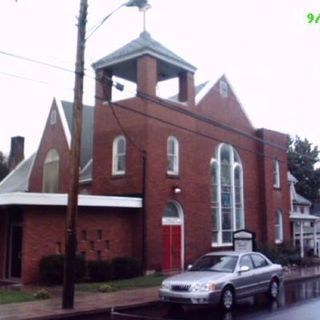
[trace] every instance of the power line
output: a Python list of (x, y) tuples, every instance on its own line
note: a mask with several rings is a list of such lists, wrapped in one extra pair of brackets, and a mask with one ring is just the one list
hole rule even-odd
[(46, 62), (34, 59), (8, 52), (0, 50), (0, 54), (8, 56), (14, 58), (30, 62), (52, 68), (67, 72), (74, 73), (75, 71), (70, 69), (53, 64)]
[[(109, 102), (112, 109), (111, 109), (117, 123), (121, 130), (130, 142), (141, 152), (144, 151), (131, 139), (126, 131), (122, 125), (120, 120), (116, 114), (114, 108), (111, 106), (114, 105), (121, 107), (120, 108), (137, 113), (143, 116), (150, 117), (154, 119), (164, 123), (168, 125), (174, 126), (184, 130), (188, 130), (192, 133), (208, 138), (221, 143), (225, 142), (214, 137), (195, 131), (190, 131), (190, 129), (183, 127), (179, 127), (175, 124), (170, 122), (166, 122), (165, 120), (151, 116), (147, 114), (143, 113), (139, 113), (138, 111), (122, 105), (116, 102)], [(26, 77), (21, 76), (14, 74), (3, 72), (0, 71), (0, 74), (16, 78), (22, 80), (34, 82), (45, 85), (54, 86), (54, 84), (47, 82)], [(232, 145), (238, 148), (238, 149), (242, 149), (248, 152), (255, 153), (261, 156), (265, 156), (263, 153), (244, 148), (238, 145), (234, 144)], [(167, 105), (163, 103), (159, 103), (160, 99), (155, 99), (158, 101), (154, 101), (155, 98), (153, 97), (150, 99), (140, 96), (140, 98), (148, 100), (166, 107)], [(314, 159), (306, 155), (296, 152), (292, 152), (295, 154), (304, 157), (304, 158), (314, 160)], [(272, 144), (273, 147), (279, 148), (283, 151), (288, 151), (284, 147), (273, 143)], [(269, 142), (260, 138), (256, 137), (256, 141), (266, 144), (270, 143)], [(105, 103), (105, 100), (99, 97), (95, 98)], [(63, 88), (71, 91), (74, 89), (65, 87)], [(91, 94), (84, 92), (84, 95), (91, 96)], [(179, 109), (173, 111), (180, 111), (179, 107), (175, 107)], [(268, 157), (273, 159), (275, 157)]]
[[(13, 58), (36, 64), (42, 65), (47, 67), (70, 73), (75, 74), (75, 70), (74, 70), (61, 66), (51, 63), (35, 59), (20, 55), (6, 51), (0, 50), (0, 54)], [(94, 80), (95, 80), (95, 76), (93, 76), (87, 73), (85, 73), (85, 76)]]
[[(195, 119), (212, 125), (224, 130), (232, 132), (238, 134), (242, 136), (268, 145), (279, 149), (283, 151), (287, 151), (287, 148), (277, 144), (268, 141), (235, 128), (223, 123), (211, 119), (204, 115), (199, 115), (194, 113), (190, 111), (177, 106), (178, 102), (166, 100), (161, 98), (155, 97), (142, 92), (124, 90), (127, 92), (133, 93), (140, 97), (141, 99), (149, 101), (167, 108), (177, 112), (182, 113)], [(53, 64), (19, 55), (1, 50), (0, 49), (0, 54), (6, 55), (14, 58), (46, 66), (47, 67), (54, 68), (64, 72), (75, 73), (73, 70)], [(55, 86), (54, 84), (44, 81), (30, 78), (10, 73), (4, 72), (0, 72), (1, 74), (23, 80), (28, 81), (36, 82), (42, 84)], [(240, 105), (239, 101), (233, 97), (228, 97), (228, 103), (230, 99)], [(90, 75), (86, 74), (86, 78), (87, 77), (94, 80), (102, 81)], [(217, 88), (213, 87), (212, 89), (215, 94), (219, 94)], [(301, 155), (307, 158), (309, 156)], [(69, 87), (68, 90), (72, 90)], [(84, 94), (88, 95), (87, 93)]]
[(113, 115), (119, 127), (123, 133), (124, 135), (131, 144), (143, 155), (145, 154), (145, 151), (141, 148), (135, 142), (130, 136), (127, 132), (125, 128), (122, 126), (121, 122), (116, 113), (113, 107), (113, 104), (111, 103), (109, 104)]
[[(262, 142), (273, 147), (278, 148), (282, 150), (287, 150), (287, 148), (268, 141), (252, 135), (223, 123), (216, 121), (205, 116), (196, 114), (188, 110), (179, 107), (173, 104), (173, 102), (152, 96), (145, 93), (136, 91), (135, 94), (141, 98), (157, 104), (168, 108), (177, 112), (183, 113), (193, 118), (210, 124), (225, 130), (231, 131), (235, 133), (243, 136), (257, 141)], [(53, 64), (37, 60), (23, 56), (4, 51), (0, 51), (0, 53), (8, 56), (34, 63), (40, 64), (49, 67), (68, 72), (75, 73), (73, 70)], [(94, 31), (98, 29), (104, 22), (107, 18), (122, 7), (124, 5), (121, 5), (103, 19), (94, 29)], [(239, 101), (230, 96), (229, 99), (235, 102), (240, 105)], [(28, 80), (29, 78), (22, 77), (14, 75), (12, 77), (20, 78), (24, 80)], [(94, 80), (97, 80), (95, 77), (86, 74), (86, 76)], [(217, 88), (213, 87), (213, 92), (218, 93)], [(40, 83), (45, 84), (50, 84), (43, 81), (37, 81)], [(37, 82), (36, 80), (30, 78), (30, 82), (31, 81)], [(0, 72), (0, 73), (4, 74), (9, 75), (9, 73)], [(103, 82), (99, 80), (98, 81)]]
[[(173, 104), (168, 101), (159, 98), (151, 97), (140, 92), (140, 98), (157, 104), (166, 107), (174, 111), (189, 111), (181, 109), (179, 106), (173, 106)], [(135, 112), (147, 117), (152, 117), (154, 119), (169, 125), (178, 127), (177, 125), (159, 118), (156, 118), (147, 114), (140, 113), (136, 110), (127, 107), (115, 102), (109, 102), (109, 103), (120, 107), (129, 111)], [(51, 86), (55, 86), (54, 84), (47, 82), (17, 75), (4, 72), (0, 72), (0, 74), (16, 78), (27, 81), (30, 81), (42, 84)], [(112, 107), (112, 112), (121, 130), (124, 134), (141, 153), (143, 150), (131, 139), (122, 125), (113, 108)], [(246, 134), (245, 137), (250, 138), (254, 138), (258, 142), (265, 144), (269, 144), (273, 147), (280, 149), (283, 151), (287, 151), (287, 149), (282, 146), (272, 143), (270, 143), (266, 140)], [(191, 132), (216, 141), (221, 143), (226, 142), (213, 137), (193, 130)], [(261, 156), (265, 156), (263, 153), (244, 148), (238, 145), (232, 144), (236, 147), (252, 153), (255, 153)], [(225, 130), (229, 130), (229, 127), (224, 127), (224, 125), (212, 120), (214, 122), (210, 123), (210, 119), (206, 119), (205, 123), (209, 120), (209, 124), (215, 125), (219, 127), (221, 126)], [(307, 159), (311, 159), (309, 156), (295, 152), (294, 153), (303, 157)], [(96, 97), (99, 101), (105, 102), (103, 98)], [(231, 128), (235, 133), (239, 134), (235, 128)], [(184, 127), (180, 127), (178, 128), (185, 130), (190, 130)], [(195, 120), (203, 121), (203, 119), (199, 119), (198, 120), (196, 116)], [(84, 92), (84, 94), (89, 96), (91, 94)], [(74, 90), (71, 88), (64, 88), (68, 90)], [(275, 157), (269, 157), (273, 159)]]
[[(272, 157), (265, 154), (265, 153), (250, 149), (228, 141), (220, 139), (208, 134), (202, 133), (198, 131), (185, 127), (169, 121), (165, 120), (153, 115), (147, 114), (143, 112), (124, 105), (118, 102), (109, 102), (110, 105), (114, 105), (124, 110), (149, 118), (170, 126), (180, 129), (199, 136), (215, 141), (219, 143), (228, 143), (233, 146), (237, 149), (245, 151), (251, 153), (256, 154), (265, 158), (274, 159), (276, 157)], [(103, 101), (105, 100), (99, 97), (96, 97), (97, 100)], [(118, 117), (117, 123), (119, 124), (120, 121)], [(282, 162), (284, 162), (280, 159), (276, 159)], [(121, 128), (123, 126), (120, 126), (120, 130)], [(128, 134), (125, 135), (128, 136)]]

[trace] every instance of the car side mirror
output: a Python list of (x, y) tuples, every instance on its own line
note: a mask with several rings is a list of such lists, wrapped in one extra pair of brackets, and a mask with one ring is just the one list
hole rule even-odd
[(193, 267), (192, 266), (190, 263), (187, 267), (187, 270), (189, 270)]
[(240, 273), (246, 272), (250, 270), (250, 268), (248, 266), (244, 265), (245, 266), (241, 266), (239, 270)]

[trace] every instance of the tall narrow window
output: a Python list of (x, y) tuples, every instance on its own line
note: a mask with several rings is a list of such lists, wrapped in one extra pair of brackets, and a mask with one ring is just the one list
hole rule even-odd
[(122, 175), (126, 173), (126, 140), (124, 136), (119, 136), (114, 139), (113, 144), (113, 155), (112, 170), (112, 174), (115, 175)]
[(232, 235), (234, 231), (244, 228), (244, 216), (243, 193), (243, 174), (241, 160), (237, 152), (232, 146), (226, 144), (222, 144), (218, 147), (216, 157), (211, 159), (211, 198), (212, 220), (212, 241), (213, 245), (232, 245)]
[(167, 173), (171, 175), (179, 175), (179, 143), (177, 139), (175, 137), (171, 136), (170, 136), (167, 141), (167, 156), (168, 162)]
[(280, 164), (278, 160), (274, 160), (273, 165), (274, 166), (273, 171), (273, 184), (274, 188), (280, 188)]
[(234, 230), (233, 211), (232, 186), (232, 172), (231, 167), (232, 169), (231, 156), (231, 147), (227, 145), (223, 145), (220, 152), (220, 161), (221, 175), (220, 180), (221, 184), (221, 207), (222, 229), (222, 243), (232, 243), (232, 231)]
[(281, 210), (278, 209), (276, 212), (275, 223), (275, 243), (282, 243), (283, 241), (283, 219)]
[(43, 167), (43, 172), (42, 191), (48, 193), (56, 193), (59, 191), (60, 171), (60, 158), (58, 153), (56, 149), (52, 149), (50, 150), (49, 150), (46, 156)]
[(211, 201), (212, 207), (211, 205), (212, 215), (212, 240), (215, 244), (218, 240), (218, 232), (220, 223), (219, 222), (219, 183), (218, 178), (219, 174), (218, 169), (218, 162), (214, 160), (213, 160), (211, 164)]

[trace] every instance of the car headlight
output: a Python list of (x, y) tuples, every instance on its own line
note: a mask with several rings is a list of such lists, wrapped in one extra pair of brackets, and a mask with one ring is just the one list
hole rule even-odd
[(190, 291), (195, 292), (208, 292), (215, 291), (217, 287), (218, 286), (214, 283), (206, 282), (202, 283), (197, 283), (190, 288)]
[(169, 283), (165, 282), (162, 282), (161, 286), (161, 290), (162, 289), (170, 290), (171, 287)]

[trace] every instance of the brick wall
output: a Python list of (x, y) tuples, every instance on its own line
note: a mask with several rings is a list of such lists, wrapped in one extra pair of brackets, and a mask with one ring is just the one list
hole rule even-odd
[[(185, 255), (185, 264), (190, 263), (201, 254), (211, 250), (210, 170), (210, 161), (220, 143), (232, 144), (239, 154), (243, 165), (245, 222), (246, 228), (257, 233), (257, 241), (274, 241), (274, 208), (281, 208), (284, 214), (285, 238), (288, 234), (289, 222), (286, 214), (289, 205), (286, 178), (287, 167), (281, 165), (281, 177), (283, 187), (275, 192), (271, 186), (272, 171), (270, 158), (277, 157), (286, 162), (285, 151), (275, 148), (268, 149), (256, 140), (261, 134), (254, 129), (232, 91), (229, 91), (229, 98), (221, 98), (216, 85), (197, 106), (193, 106), (166, 102), (162, 105), (136, 97), (119, 103), (142, 113), (147, 113), (147, 117), (124, 109), (115, 105), (114, 109), (119, 119), (115, 119), (110, 107), (100, 104), (96, 109), (96, 122), (94, 160), (94, 173), (93, 189), (96, 194), (118, 194), (139, 193), (143, 191), (142, 168), (142, 157), (138, 150), (128, 142), (127, 163), (127, 172), (125, 176), (116, 178), (111, 176), (112, 142), (117, 135), (124, 134), (118, 124), (119, 120), (126, 133), (141, 149), (146, 150), (147, 156), (146, 203), (147, 241), (147, 264), (149, 269), (162, 269), (162, 229), (161, 220), (164, 209), (169, 200), (176, 199), (184, 209)], [(166, 150), (167, 138), (173, 134), (180, 142), (180, 173), (178, 177), (167, 176), (167, 159)], [(263, 138), (274, 143), (285, 146), (285, 135), (277, 133), (270, 133)], [(190, 117), (185, 111), (193, 112), (197, 116), (204, 116), (215, 121), (217, 125)], [(181, 195), (174, 195), (172, 189), (174, 185), (182, 189)], [(223, 126), (230, 126), (227, 131)], [(154, 120), (155, 116), (162, 121)]]
[[(93, 210), (88, 208), (79, 210), (77, 229), (78, 247), (78, 253), (84, 254), (87, 260), (110, 260), (117, 256), (132, 256), (141, 259), (141, 248), (137, 244), (141, 235), (138, 231), (140, 228), (140, 215), (137, 210), (109, 209), (97, 209)], [(27, 207), (24, 216), (24, 231), (23, 264), (22, 282), (25, 284), (37, 282), (39, 278), (39, 263), (42, 256), (64, 252), (65, 238), (65, 219), (66, 209), (61, 207), (53, 207), (31, 208)], [(84, 237), (84, 230), (87, 235)]]

